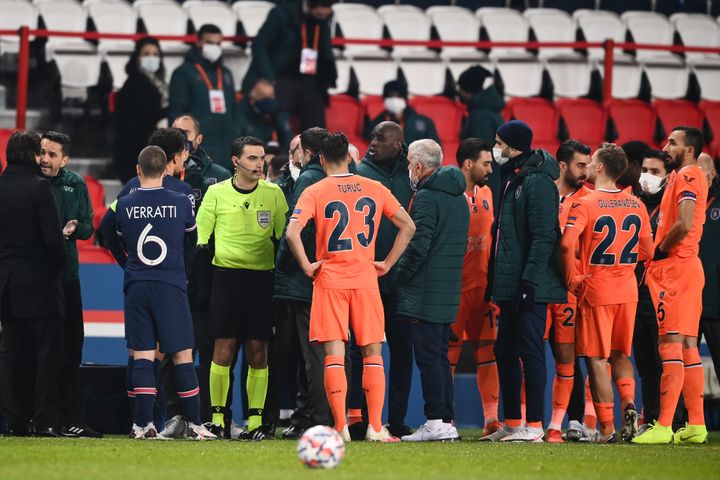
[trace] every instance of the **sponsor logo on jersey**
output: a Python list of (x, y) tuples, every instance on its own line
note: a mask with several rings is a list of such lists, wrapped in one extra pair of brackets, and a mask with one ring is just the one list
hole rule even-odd
[(267, 210), (261, 210), (257, 211), (257, 219), (258, 223), (263, 229), (267, 229), (270, 226), (271, 222), (271, 211)]

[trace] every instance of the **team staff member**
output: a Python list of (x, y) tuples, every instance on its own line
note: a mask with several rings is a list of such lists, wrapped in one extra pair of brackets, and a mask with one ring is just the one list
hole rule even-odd
[(213, 360), (210, 369), (210, 394), (213, 414), (211, 430), (220, 437), (224, 436), (225, 421), (224, 416), (230, 381), (230, 366), (238, 348), (238, 341), (242, 340), (249, 367), (247, 382), (249, 421), (247, 431), (242, 432), (240, 438), (262, 440), (266, 434), (260, 429), (268, 381), (267, 354), (268, 343), (272, 335), (272, 325), (270, 321), (275, 253), (275, 244), (282, 234), (288, 208), (281, 190), (277, 185), (261, 180), (264, 161), (264, 143), (253, 137), (239, 137), (232, 144), (232, 161), (235, 168), (234, 177), (209, 187), (197, 217), (200, 248), (207, 248), (211, 235), (215, 235), (215, 247), (208, 333), (214, 340)]
[[(647, 266), (646, 279), (657, 315), (659, 330), (659, 351), (663, 364), (660, 391), (660, 412), (656, 423), (633, 439), (633, 443), (651, 444), (664, 443), (703, 443), (708, 441), (703, 409), (704, 375), (697, 345), (700, 318), (702, 313), (702, 293), (705, 280), (702, 265), (698, 257), (699, 243), (702, 236), (708, 193), (708, 185), (703, 172), (696, 163), (704, 145), (702, 133), (695, 128), (679, 126), (673, 129), (663, 150), (670, 154), (672, 171), (660, 207), (660, 215), (655, 241), (655, 254), (652, 262)], [(681, 391), (688, 411), (688, 424), (673, 434), (672, 422)]]
[(62, 361), (62, 335), (64, 308), (62, 281), (67, 262), (66, 241), (63, 235), (51, 184), (41, 177), (40, 162), (41, 145), (39, 136), (32, 132), (21, 130), (13, 133), (9, 139), (6, 151), (8, 164), (0, 178), (0, 285), (0, 320), (2, 324), (2, 337), (0, 348), (0, 369), (3, 409), (7, 419), (9, 435), (28, 435), (28, 421), (34, 420), (36, 436), (58, 437), (58, 392)]
[(93, 212), (86, 184), (82, 177), (66, 167), (69, 160), (70, 148), (70, 138), (62, 133), (50, 131), (41, 136), (41, 161), (40, 165), (43, 175), (51, 182), (66, 242), (68, 253), (68, 264), (65, 271), (63, 282), (65, 301), (65, 309), (63, 333), (64, 351), (63, 379), (61, 383), (62, 423), (62, 436), (101, 438), (102, 435), (82, 423), (80, 414), (81, 392), (79, 381), (79, 367), (81, 363), (84, 338), (83, 312), (80, 285), (78, 252), (75, 240), (87, 240), (93, 233)]
[(498, 420), (499, 383), (494, 351), (494, 343), (497, 333), (497, 307), (484, 299), (487, 286), (487, 274), (491, 243), (491, 230), (493, 221), (492, 194), (486, 183), (492, 171), (492, 146), (485, 141), (475, 138), (468, 138), (461, 143), (457, 151), (456, 159), (465, 177), (466, 184), (465, 195), (470, 213), (469, 228), (465, 256), (463, 261), (462, 292), (455, 322), (451, 325), (452, 333), (448, 354), (453, 375), (464, 341), (469, 342), (472, 346), (477, 364), (477, 384), (483, 406), (484, 426), (483, 436), (493, 433), (502, 427)]

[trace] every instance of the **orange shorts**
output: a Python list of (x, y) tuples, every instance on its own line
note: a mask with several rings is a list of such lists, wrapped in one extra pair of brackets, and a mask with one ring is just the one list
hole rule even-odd
[(576, 323), (577, 327), (576, 338), (576, 354), (579, 356), (609, 358), (611, 350), (620, 351), (630, 356), (631, 352), (637, 303), (631, 303), (597, 306), (593, 307), (584, 302), (579, 308), (579, 317)]
[(310, 316), (310, 341), (325, 342), (338, 340), (349, 341), (349, 329), (352, 328), (354, 338), (358, 346), (363, 346), (384, 341), (384, 311), (379, 289), (330, 289), (315, 286), (313, 293)]
[(652, 262), (646, 270), (646, 281), (655, 308), (659, 335), (679, 334), (696, 337), (698, 335), (700, 318), (702, 313), (702, 293), (705, 281), (703, 268), (699, 257), (679, 258), (674, 256), (663, 260)]
[(494, 341), (497, 337), (497, 317), (500, 309), (492, 303), (484, 301), (485, 287), (477, 287), (461, 293), (460, 301), (455, 321), (451, 326), (452, 332), (460, 343), (465, 340), (476, 341), (485, 340)]
[(545, 339), (549, 341), (551, 329), (553, 333), (553, 339), (555, 343), (566, 343), (571, 344), (575, 342), (575, 327), (577, 320), (577, 311), (576, 298), (572, 293), (568, 293), (568, 303), (562, 304), (549, 304), (546, 324)]

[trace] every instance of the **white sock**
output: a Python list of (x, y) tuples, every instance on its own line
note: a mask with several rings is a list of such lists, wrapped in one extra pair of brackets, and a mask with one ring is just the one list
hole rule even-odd
[(436, 430), (442, 428), (443, 424), (443, 423), (442, 419), (429, 420), (428, 418), (427, 423), (428, 425), (431, 429)]

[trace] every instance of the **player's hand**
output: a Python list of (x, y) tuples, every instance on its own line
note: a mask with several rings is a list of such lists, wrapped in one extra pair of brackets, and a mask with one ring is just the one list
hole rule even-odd
[(374, 265), (378, 275), (378, 277), (381, 277), (387, 274), (390, 270), (390, 269), (385, 261), (373, 261)]
[(591, 276), (590, 274), (586, 275), (575, 275), (572, 280), (568, 287), (568, 291), (574, 295), (577, 296), (583, 281)]
[(78, 222), (79, 221), (74, 219), (67, 222), (67, 223), (63, 228), (63, 234), (66, 239), (68, 239), (75, 231), (77, 227)]
[(303, 270), (306, 276), (307, 276), (313, 280), (319, 271), (319, 269), (326, 260), (327, 259), (321, 259), (321, 260), (311, 263)]

